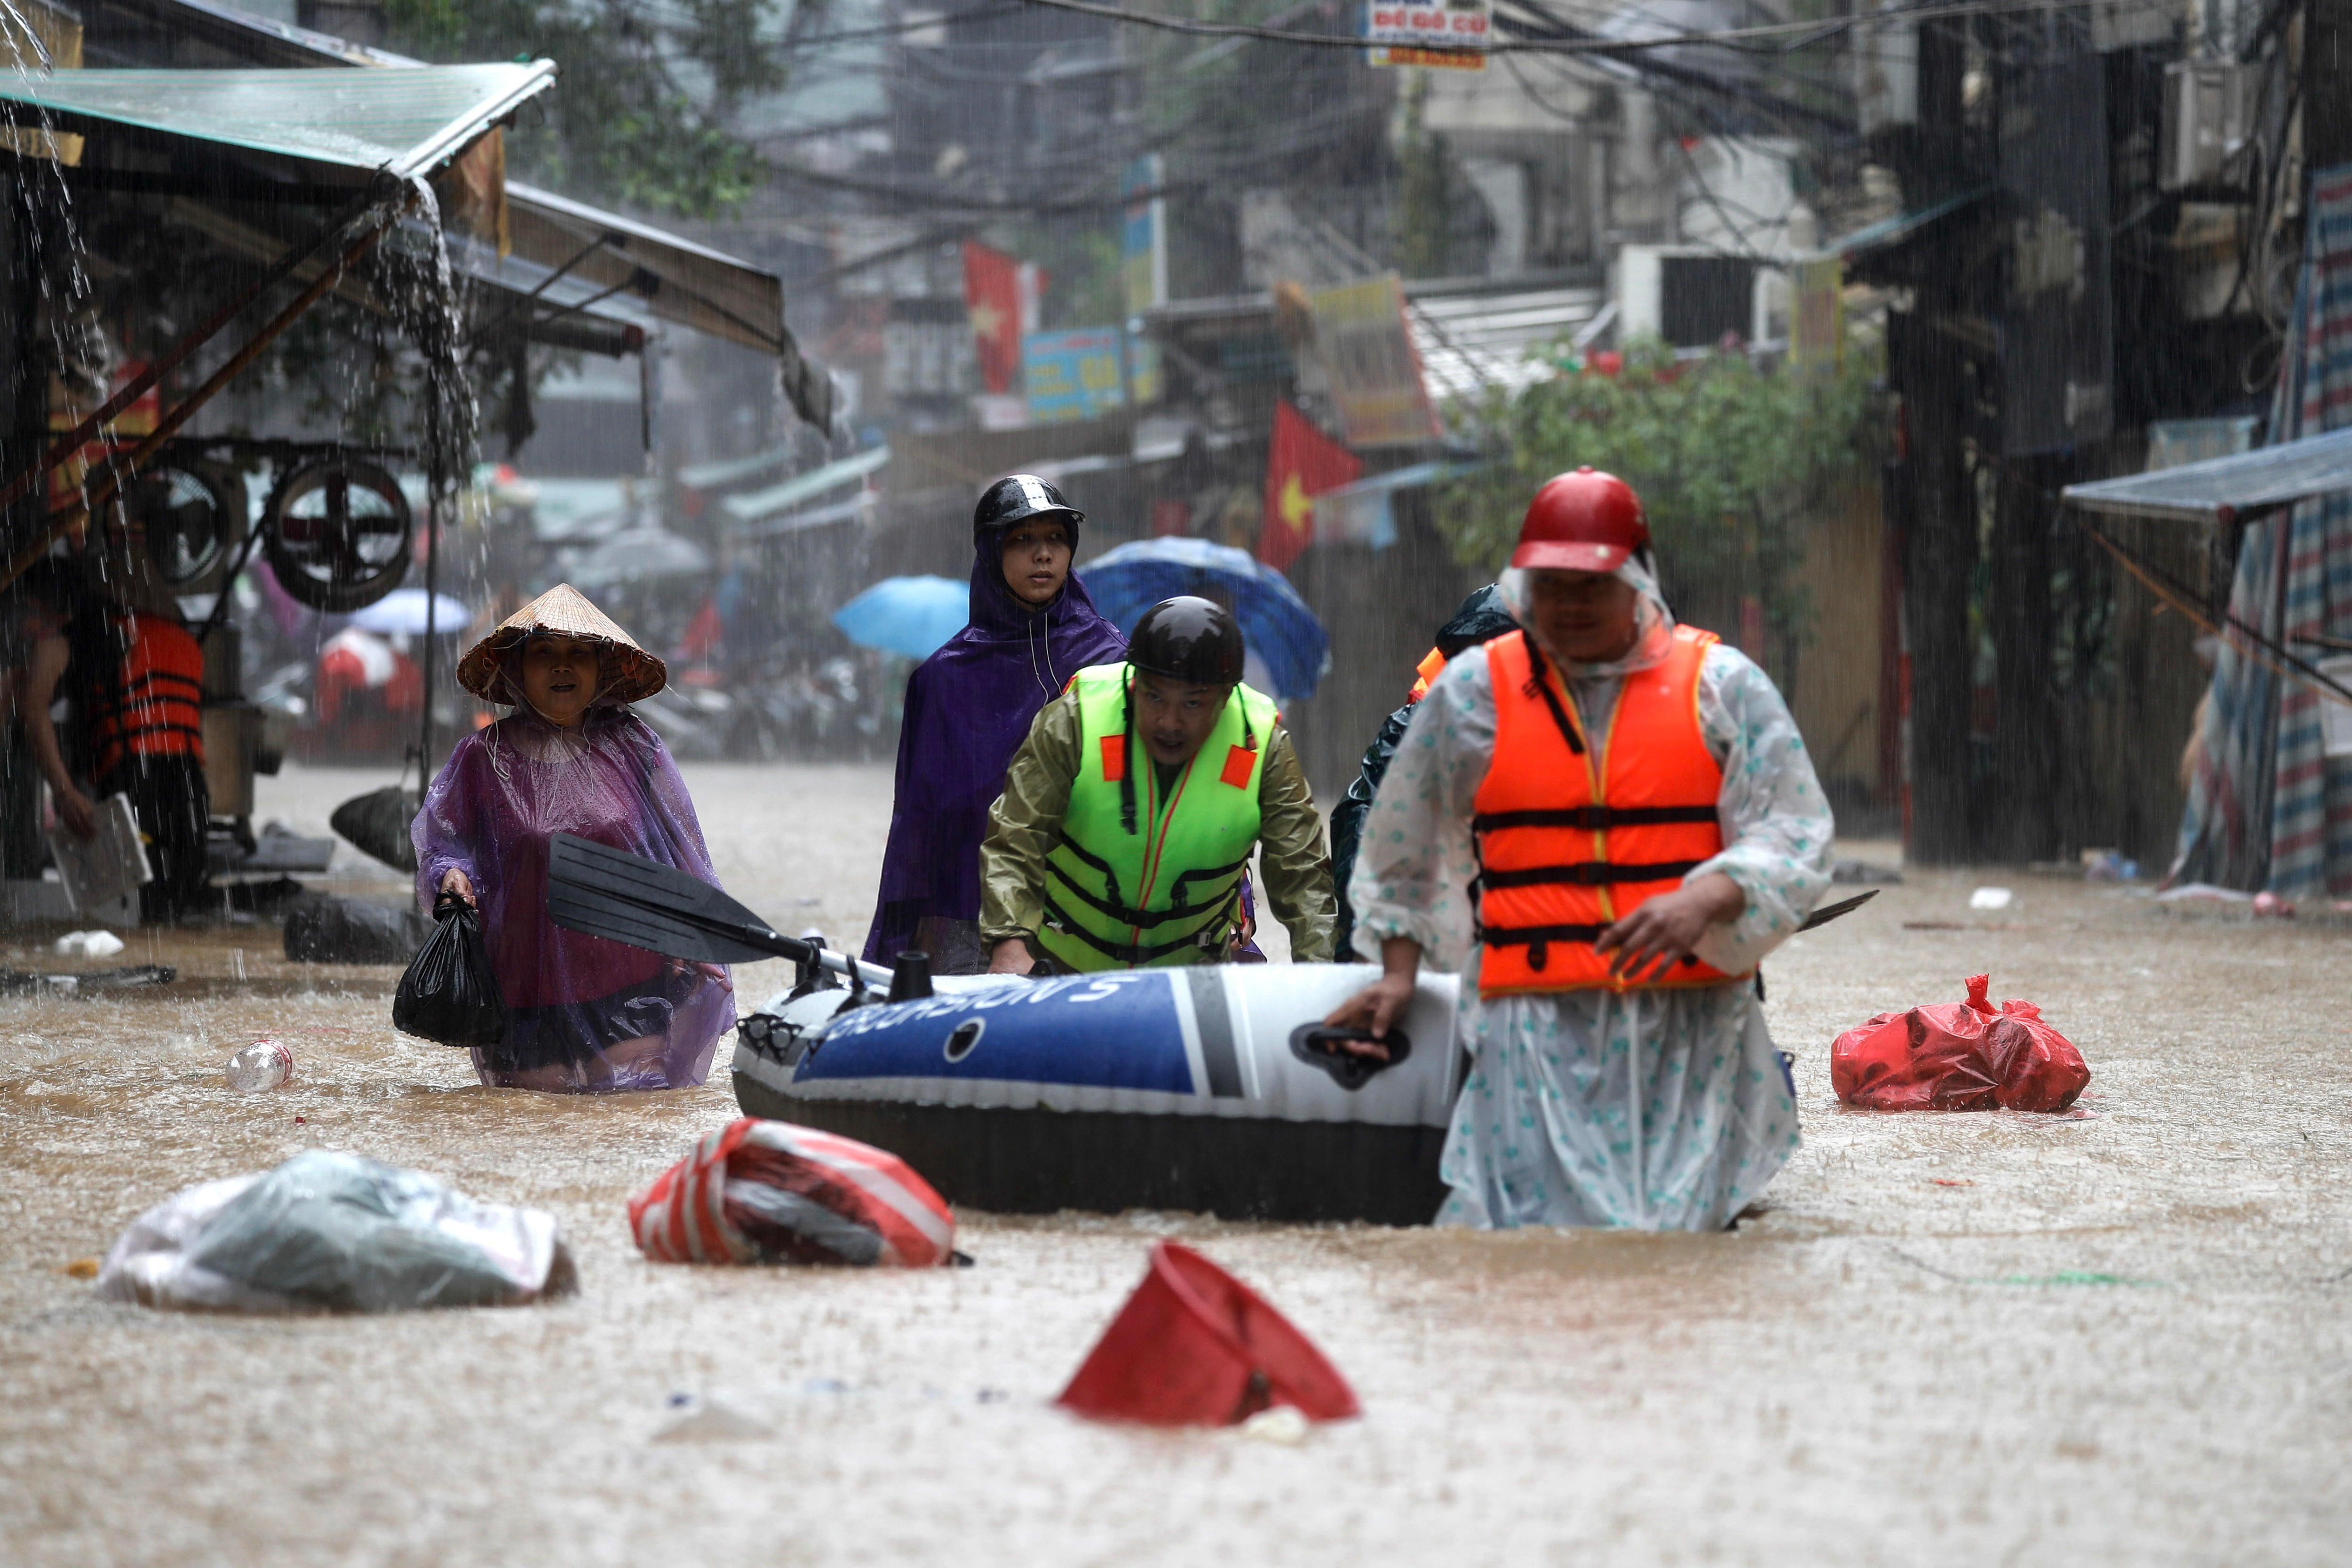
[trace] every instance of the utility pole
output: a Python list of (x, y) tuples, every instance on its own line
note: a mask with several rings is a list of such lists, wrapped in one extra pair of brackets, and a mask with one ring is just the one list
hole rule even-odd
[(2352, 162), (2352, 0), (2306, 0), (2304, 18), (2302, 107), (2304, 147), (2307, 170), (2319, 170)]
[[(1903, 611), (1910, 674), (1907, 774), (1911, 787), (1906, 855), (1922, 864), (1950, 863), (1971, 858), (1973, 645), (1969, 600), (1978, 559), (1978, 509), (1965, 448), (1978, 398), (1967, 352), (1955, 329), (1968, 310), (1963, 237), (1946, 258), (1924, 269), (1911, 311), (1890, 322), (1890, 374), (1903, 399), (1906, 449), (1902, 533)], [(1966, 21), (1920, 23), (1917, 37), (1917, 127), (1902, 171), (1906, 205), (1918, 211), (1962, 193), (1974, 184), (1968, 168), (1963, 98)]]

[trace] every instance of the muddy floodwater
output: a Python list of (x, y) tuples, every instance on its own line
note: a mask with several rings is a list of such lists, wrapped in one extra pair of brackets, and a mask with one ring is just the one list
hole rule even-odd
[[(2190, 911), (2053, 875), (1916, 872), (1863, 912), (1793, 943), (1768, 965), (1773, 1030), (1796, 1058), (1804, 1146), (1752, 1217), (1725, 1236), (1504, 1235), (1227, 1224), (1180, 1215), (959, 1219), (975, 1268), (908, 1274), (654, 1266), (629, 1241), (625, 1201), (734, 1110), (726, 1042), (705, 1089), (599, 1100), (481, 1089), (459, 1053), (396, 1037), (388, 1020), (395, 969), (287, 964), (271, 925), (136, 934), (120, 959), (58, 959), (23, 932), (0, 964), (58, 971), (153, 961), (178, 966), (178, 984), (145, 994), (0, 998), (0, 1562), (13, 1564), (955, 1563), (2314, 1563), (2351, 1552), (2351, 1298), (2352, 926)], [(310, 1143), (423, 1168), (478, 1196), (552, 1210), (578, 1258), (582, 1294), (550, 1307), (289, 1321), (173, 1315), (101, 1301), (71, 1265), (100, 1255), (134, 1215), (184, 1184), (268, 1166)], [(1255, 1284), (1318, 1342), (1360, 1393), (1365, 1415), (1288, 1446), (1223, 1431), (1166, 1435), (1080, 1424), (1050, 1403), (1164, 1235), (1181, 1236)], [(1829, 1041), (1874, 1012), (1958, 997), (1980, 969), (2074, 1038), (2095, 1072), (2081, 1117), (1852, 1114), (1831, 1097)], [(688, 768), (728, 887), (782, 927), (863, 939), (888, 808), (887, 768)], [(332, 804), (382, 779), (313, 770), (265, 782), (262, 813), (320, 833)], [(237, 1097), (221, 1073), (231, 1050), (265, 1033), (293, 1047), (299, 1077), (282, 1092)], [(680, 1416), (717, 1406), (720, 1441), (664, 1440)], [(334, 887), (393, 890), (391, 875), (339, 861)], [(1969, 889), (1993, 880), (2017, 890), (2009, 909), (1971, 912)], [(781, 965), (737, 971), (743, 998), (775, 990)]]

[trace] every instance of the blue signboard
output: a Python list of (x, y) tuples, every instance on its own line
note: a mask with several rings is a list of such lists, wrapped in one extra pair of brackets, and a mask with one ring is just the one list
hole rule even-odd
[(1027, 333), (1023, 340), (1023, 362), (1029, 414), (1033, 425), (1095, 417), (1124, 405), (1123, 332), (1116, 326)]

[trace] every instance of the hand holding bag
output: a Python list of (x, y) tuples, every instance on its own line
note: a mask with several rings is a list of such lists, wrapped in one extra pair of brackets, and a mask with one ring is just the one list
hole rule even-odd
[(500, 1044), (506, 1034), (506, 1008), (473, 906), (458, 894), (445, 889), (435, 900), (436, 929), (416, 952), (401, 979), (394, 1001), (393, 1020), (397, 1030), (415, 1037), (458, 1048), (485, 1047)]

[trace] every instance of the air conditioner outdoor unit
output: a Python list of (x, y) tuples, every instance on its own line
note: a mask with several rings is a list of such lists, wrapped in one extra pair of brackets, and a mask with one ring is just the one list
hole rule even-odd
[(1710, 347), (1732, 331), (1749, 342), (1762, 341), (1767, 324), (1759, 266), (1754, 260), (1692, 247), (1631, 245), (1621, 247), (1614, 274), (1619, 341), (1643, 336), (1660, 337), (1677, 348)]
[(2237, 64), (2182, 61), (2166, 66), (2158, 178), (2162, 189), (2178, 190), (2230, 183), (2240, 167), (2242, 153), (2250, 141), (2253, 95), (2252, 68)]

